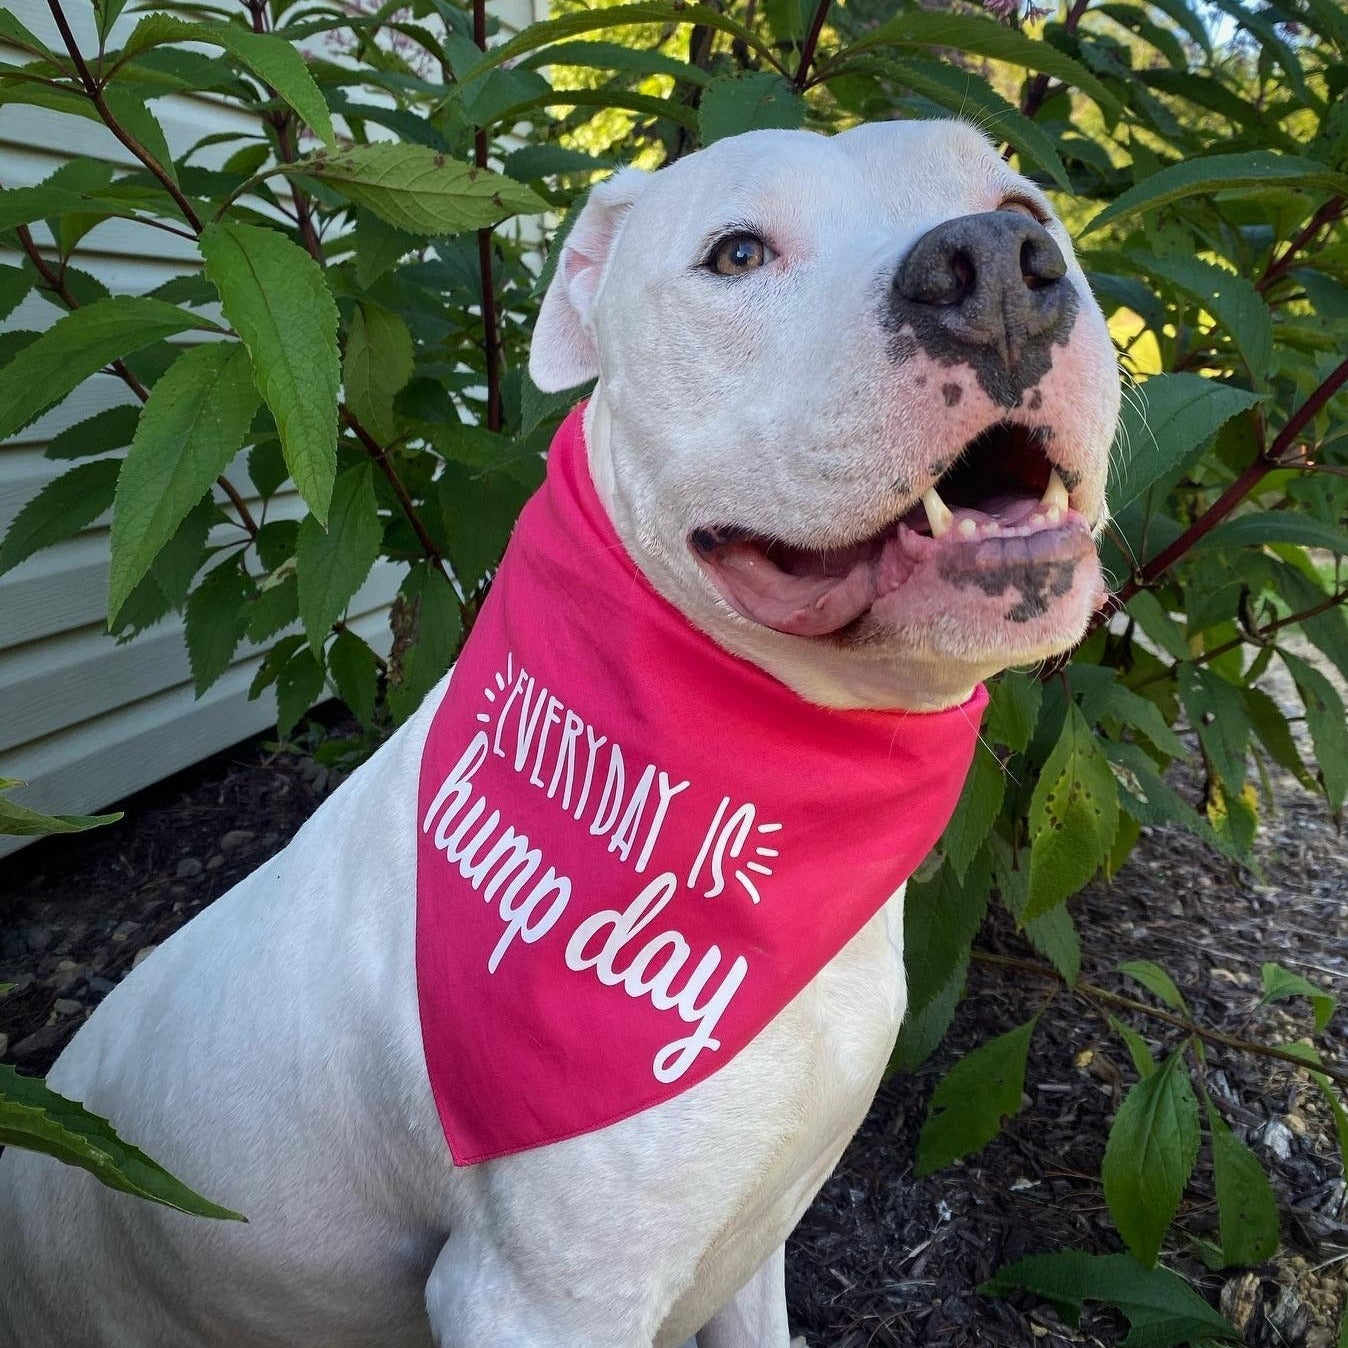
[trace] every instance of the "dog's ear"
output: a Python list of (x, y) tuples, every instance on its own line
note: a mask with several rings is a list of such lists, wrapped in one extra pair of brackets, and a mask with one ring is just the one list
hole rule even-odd
[(592, 319), (592, 304), (626, 214), (650, 179), (648, 173), (627, 167), (593, 188), (583, 209), (560, 247), (561, 251), (534, 330), (529, 363), (530, 376), (537, 387), (544, 392), (561, 391), (589, 381), (599, 374), (598, 355)]

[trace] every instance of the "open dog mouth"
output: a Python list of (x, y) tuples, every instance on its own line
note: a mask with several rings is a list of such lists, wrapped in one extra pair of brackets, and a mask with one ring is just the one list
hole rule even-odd
[(690, 547), (722, 596), (744, 617), (778, 631), (799, 636), (825, 636), (848, 626), (880, 600), (900, 593), (919, 571), (930, 568), (955, 588), (993, 594), (1049, 568), (1069, 577), (1077, 561), (1094, 550), (1088, 522), (1071, 505), (1076, 479), (1058, 469), (1044, 450), (1050, 435), (1036, 428), (1002, 422), (978, 435), (909, 508), (872, 536), (844, 546), (800, 547), (732, 523), (695, 529), (689, 536)]

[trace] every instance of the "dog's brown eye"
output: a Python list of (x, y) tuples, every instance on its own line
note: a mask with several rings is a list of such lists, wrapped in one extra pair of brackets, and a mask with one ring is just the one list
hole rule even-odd
[(752, 234), (737, 234), (725, 238), (716, 245), (708, 261), (708, 265), (719, 274), (728, 276), (741, 275), (763, 266), (776, 256), (763, 240)]
[(1010, 196), (1003, 200), (997, 209), (1001, 211), (1009, 211), (1027, 216), (1041, 224), (1047, 223), (1049, 217), (1040, 207), (1028, 198), (1020, 196)]

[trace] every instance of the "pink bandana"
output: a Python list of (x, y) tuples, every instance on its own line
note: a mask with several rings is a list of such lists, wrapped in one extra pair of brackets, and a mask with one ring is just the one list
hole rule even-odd
[(597, 1129), (658, 1104), (708, 1077), (749, 1043), (884, 904), (935, 843), (953, 811), (972, 756), (985, 690), (959, 708), (931, 714), (829, 710), (810, 704), (760, 669), (723, 651), (653, 590), (624, 551), (592, 486), (578, 407), (561, 426), (552, 446), (545, 484), (528, 504), (429, 731), (420, 769), (416, 941), (420, 1017), (432, 1091), (455, 1164), (471, 1164)]

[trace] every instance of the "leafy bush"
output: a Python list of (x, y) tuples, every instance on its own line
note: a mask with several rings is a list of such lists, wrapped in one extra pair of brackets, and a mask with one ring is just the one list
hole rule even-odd
[[(1028, 966), (1093, 1005), (1158, 1016), (1175, 1030), (1175, 1050), (1158, 1066), (1136, 1032), (1116, 1021), (1139, 1077), (1118, 1113), (1102, 1167), (1105, 1197), (1133, 1261), (1040, 1265), (1004, 1276), (1078, 1308), (1083, 1297), (1185, 1299), (1152, 1271), (1205, 1130), (1217, 1165), (1222, 1263), (1264, 1259), (1277, 1243), (1277, 1211), (1258, 1163), (1191, 1083), (1205, 1040), (1166, 973), (1151, 964), (1126, 968), (1164, 1007), (1079, 982), (1081, 939), (1066, 901), (1091, 877), (1117, 871), (1146, 825), (1181, 822), (1237, 864), (1247, 864), (1273, 764), (1341, 810), (1348, 791), (1348, 728), (1333, 670), (1348, 679), (1343, 553), (1348, 549), (1348, 359), (1348, 17), (1335, 0), (1078, 0), (1050, 16), (1012, 0), (934, 9), (883, 0), (561, 5), (557, 17), (494, 40), (482, 4), (394, 0), (366, 13), (252, 0), (235, 13), (176, 3), (117, 27), (123, 0), (101, 0), (97, 49), (80, 51), (55, 0), (63, 42), (53, 51), (0, 10), (0, 38), (22, 55), (2, 71), (0, 98), (106, 124), (141, 165), (129, 172), (77, 157), (41, 185), (0, 190), (0, 231), (18, 255), (0, 274), (5, 312), (34, 287), (64, 314), (46, 332), (7, 334), (0, 380), (0, 436), (12, 434), (99, 370), (123, 382), (143, 408), (105, 412), (59, 436), (48, 453), (77, 462), (24, 509), (0, 546), (0, 572), (112, 509), (110, 628), (122, 640), (180, 609), (198, 691), (219, 677), (243, 639), (271, 643), (253, 688), (276, 687), (282, 737), (329, 687), (376, 737), (408, 715), (453, 659), (564, 406), (530, 386), (522, 359), (537, 301), (538, 220), (562, 221), (593, 179), (622, 158), (653, 166), (722, 136), (763, 125), (837, 129), (866, 118), (964, 115), (981, 122), (1059, 201), (1114, 331), (1131, 388), (1111, 475), (1105, 561), (1117, 584), (1113, 606), (1071, 660), (997, 682), (983, 745), (935, 867), (909, 890), (911, 1002), (895, 1061), (911, 1067), (930, 1053), (948, 1027), (993, 894), (1047, 962)], [(983, 1145), (1017, 1107), (1033, 1021), (966, 1056), (937, 1091), (918, 1159), (929, 1170)], [(147, 296), (111, 295), (77, 265), (85, 233), (112, 216), (196, 240), (202, 262)], [(247, 111), (255, 126), (214, 169), (168, 152), (153, 100), (190, 89)], [(344, 624), (346, 605), (380, 556), (405, 567), (387, 660)], [(1348, 1152), (1343, 1074), (1304, 1044), (1246, 1046), (1314, 1069)], [(1305, 705), (1299, 730), (1258, 682), (1278, 661)], [(1267, 996), (1311, 995), (1321, 1031), (1332, 1006), (1319, 990), (1270, 965)], [(1205, 787), (1195, 805), (1165, 780), (1166, 766), (1197, 752)], [(1178, 1312), (1148, 1343), (1226, 1331)], [(301, 520), (255, 512), (291, 484), (307, 507)], [(246, 450), (247, 483), (225, 476)]]

